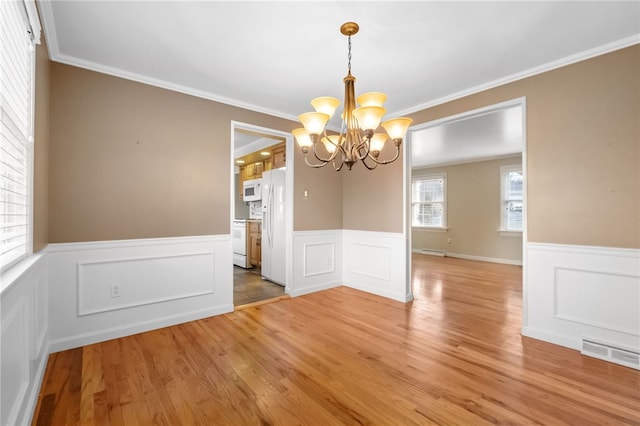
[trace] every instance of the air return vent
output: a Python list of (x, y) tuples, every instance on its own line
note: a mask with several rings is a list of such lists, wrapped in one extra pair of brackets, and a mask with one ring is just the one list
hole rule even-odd
[(581, 352), (582, 354), (629, 367), (640, 370), (640, 353), (634, 351), (613, 346), (607, 343), (599, 342), (589, 339), (583, 338)]

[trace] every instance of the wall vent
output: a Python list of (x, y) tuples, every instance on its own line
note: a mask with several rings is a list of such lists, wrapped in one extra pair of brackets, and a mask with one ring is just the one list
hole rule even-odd
[(435, 250), (424, 248), (420, 249), (419, 248), (419, 253), (424, 254), (443, 257), (445, 256), (445, 252), (443, 251)]
[(599, 342), (589, 339), (583, 338), (581, 352), (582, 354), (629, 367), (640, 370), (640, 353), (632, 350), (624, 349), (617, 347), (607, 343)]

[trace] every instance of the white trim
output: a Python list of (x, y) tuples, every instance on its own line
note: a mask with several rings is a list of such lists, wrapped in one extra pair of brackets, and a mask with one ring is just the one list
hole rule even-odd
[(60, 253), (91, 250), (116, 249), (141, 247), (148, 246), (160, 246), (180, 244), (201, 243), (227, 241), (231, 239), (231, 234), (222, 234), (220, 235), (188, 236), (184, 237), (172, 237), (150, 238), (119, 240), (93, 241), (85, 242), (61, 243), (50, 243), (46, 249), (46, 253)]
[(589, 336), (591, 340), (608, 342), (617, 347), (633, 348), (637, 353), (640, 348), (640, 249), (541, 243), (526, 244), (523, 255), (527, 260), (526, 281), (531, 285), (526, 287), (528, 304), (527, 323), (523, 323), (522, 334), (579, 350), (583, 336)]
[[(514, 232), (520, 233), (523, 231), (507, 228), (507, 216), (505, 208), (505, 173), (519, 172), (522, 173), (523, 169), (521, 161), (519, 164), (514, 164), (504, 165), (499, 168), (500, 194), (500, 203), (499, 207), (500, 215), (500, 225), (499, 232), (504, 236)], [(523, 198), (524, 196), (524, 190), (525, 184), (523, 175)], [(524, 208), (524, 202), (523, 204), (523, 210)], [(523, 221), (522, 225), (525, 225)]]
[(84, 346), (117, 338), (157, 329), (221, 314), (232, 312), (234, 308), (232, 303), (231, 305), (224, 305), (173, 315), (151, 320), (132, 323), (123, 326), (106, 328), (95, 331), (58, 339), (51, 341), (49, 347), (49, 353), (52, 353), (73, 348)]
[[(294, 238), (293, 234), (294, 196), (294, 144), (293, 137), (291, 133), (233, 120), (230, 123), (230, 132), (231, 136), (230, 141), (230, 181), (232, 186), (229, 193), (230, 205), (230, 230), (235, 216), (235, 192), (233, 188), (235, 164), (235, 130), (240, 129), (267, 135), (272, 135), (285, 140), (286, 159), (287, 158), (285, 169), (285, 235), (285, 293), (291, 294), (293, 282), (293, 252)], [(291, 119), (296, 120), (296, 118), (285, 117)]]
[[(151, 85), (234, 106), (290, 120), (297, 121), (297, 117), (291, 114), (266, 108), (207, 92), (125, 71), (120, 69), (80, 59), (60, 53), (54, 16), (50, 1), (42, 1), (38, 3), (40, 7), (49, 51), (50, 60)], [(640, 35), (635, 35), (609, 43), (550, 62), (527, 70), (504, 77), (427, 102), (402, 110), (394, 112), (389, 118), (407, 115), (476, 93), (552, 70), (640, 43)]]
[(579, 62), (599, 56), (640, 43), (640, 35), (634, 35), (609, 43), (550, 62), (482, 84), (427, 102), (402, 110), (394, 112), (393, 116), (401, 116), (408, 115), (449, 102), (504, 85), (550, 71)]
[(4, 294), (7, 291), (31, 269), (33, 265), (37, 263), (43, 256), (44, 250), (35, 254), (28, 255), (27, 257), (22, 259), (15, 264), (0, 273), (0, 295)]
[(520, 260), (497, 258), (488, 257), (455, 253), (449, 252), (445, 252), (445, 257), (450, 257), (471, 260), (486, 262), (522, 266), (523, 262)]
[(462, 160), (447, 162), (430, 164), (428, 165), (415, 167), (414, 169), (419, 173), (426, 170), (435, 168), (452, 166), (489, 161), (511, 158), (520, 158), (522, 154), (521, 152), (513, 154), (515, 153), (501, 155), (487, 156), (475, 157), (471, 159)]
[(294, 115), (253, 104), (226, 97), (201, 90), (136, 73), (131, 72), (93, 62), (75, 58), (64, 54), (59, 54), (55, 55), (50, 52), (51, 60), (61, 63), (116, 77), (169, 90), (180, 93), (216, 102), (252, 111), (293, 121), (297, 121), (297, 117)]
[[(411, 207), (410, 212), (411, 228), (426, 228), (436, 230), (447, 230), (447, 214), (448, 210), (447, 199), (447, 181), (448, 179), (447, 172), (431, 172), (426, 174), (418, 173), (412, 174), (410, 191), (411, 195), (410, 203)], [(438, 180), (441, 179), (443, 184), (443, 198), (442, 203), (443, 211), (442, 226), (418, 225), (413, 225), (413, 206), (414, 204), (412, 187), (414, 183), (423, 181), (434, 180)], [(426, 202), (415, 202), (415, 204), (429, 204)]]

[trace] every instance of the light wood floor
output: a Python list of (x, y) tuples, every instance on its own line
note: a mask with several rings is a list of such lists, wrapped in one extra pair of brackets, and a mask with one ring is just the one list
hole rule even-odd
[(640, 424), (640, 371), (582, 356), (575, 351), (519, 336), (521, 321), (521, 267), (415, 255), (413, 279), (416, 300), (407, 305), (343, 287), (254, 307), (214, 317), (50, 355), (34, 424), (165, 425), (328, 425), (344, 424), (419, 425), (545, 424), (604, 425)]

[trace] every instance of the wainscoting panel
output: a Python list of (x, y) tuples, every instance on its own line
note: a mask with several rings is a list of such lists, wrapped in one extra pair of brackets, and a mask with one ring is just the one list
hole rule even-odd
[(49, 277), (49, 304), (51, 322), (49, 332), (52, 352), (71, 348), (232, 311), (233, 307), (233, 276), (230, 235), (187, 237), (63, 244), (53, 244), (48, 247)]
[(407, 280), (405, 267), (406, 263), (405, 240), (401, 234), (345, 230), (343, 236), (343, 247), (344, 285), (403, 302), (412, 301), (412, 295)]
[(341, 285), (342, 281), (342, 230), (328, 230), (326, 231), (300, 231), (294, 233), (293, 250), (293, 281), (289, 292), (291, 296), (297, 296)]
[[(78, 316), (137, 306), (214, 293), (215, 257), (213, 252), (169, 256), (78, 263)], [(153, 287), (152, 291), (139, 283), (152, 283)], [(178, 287), (175, 283), (182, 283)]]
[(523, 334), (579, 350), (583, 338), (636, 352), (640, 352), (640, 250), (611, 248), (532, 243), (527, 245), (528, 265), (525, 282), (525, 313)]
[(16, 266), (22, 269), (20, 273), (10, 277), (11, 273), (2, 276), (3, 281), (12, 281), (2, 289), (0, 313), (1, 317), (0, 358), (0, 425), (17, 425), (30, 424), (33, 411), (35, 407), (48, 356), (47, 335), (47, 322), (46, 299), (47, 265), (45, 256), (38, 254), (30, 257), (27, 261)]

